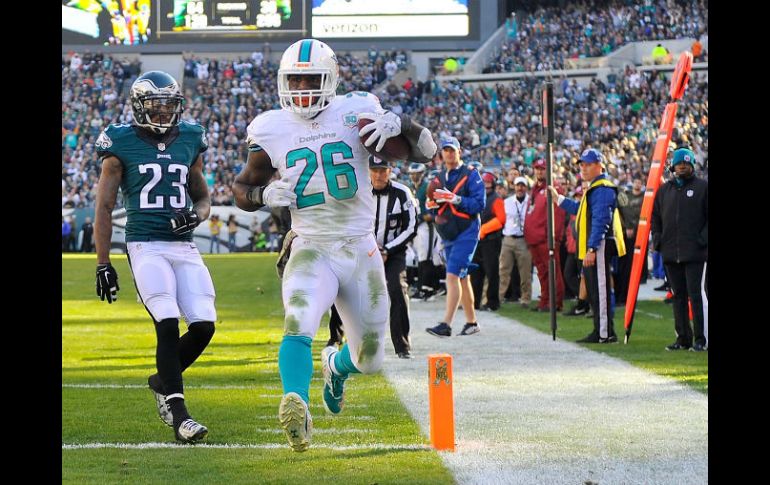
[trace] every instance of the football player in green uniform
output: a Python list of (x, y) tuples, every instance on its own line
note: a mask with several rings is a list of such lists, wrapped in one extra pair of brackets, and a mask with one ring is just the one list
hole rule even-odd
[[(112, 213), (120, 187), (127, 215), (126, 236), (128, 260), (140, 298), (153, 320), (157, 337), (156, 364), (158, 372), (147, 379), (162, 421), (173, 428), (177, 439), (186, 443), (202, 440), (208, 432), (206, 427), (192, 419), (185, 406), (182, 372), (194, 362), (207, 346), (213, 335), (216, 318), (214, 289), (212, 279), (193, 241), (193, 230), (210, 215), (210, 196), (202, 171), (202, 154), (208, 147), (205, 131), (200, 125), (180, 120), (184, 98), (175, 79), (164, 71), (150, 71), (138, 77), (131, 87), (130, 95), (134, 124), (110, 124), (96, 140), (96, 148), (103, 162), (98, 188), (95, 221), (95, 238), (97, 254), (96, 287), (98, 296), (109, 303), (117, 301), (118, 276), (109, 259), (112, 231)], [(178, 325), (180, 314), (188, 323), (188, 331), (180, 339)]]

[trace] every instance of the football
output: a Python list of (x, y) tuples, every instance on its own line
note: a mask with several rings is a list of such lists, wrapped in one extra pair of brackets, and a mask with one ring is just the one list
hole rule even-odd
[[(406, 160), (410, 152), (409, 143), (403, 135), (398, 135), (387, 140), (381, 152), (375, 152), (376, 142), (368, 147), (364, 146), (369, 153), (385, 161), (390, 162), (401, 160)], [(358, 119), (358, 130), (374, 121), (368, 119)], [(360, 140), (363, 145), (371, 134), (370, 132), (365, 135), (360, 137)]]
[(436, 189), (441, 188), (441, 182), (438, 177), (436, 177), (430, 182), (428, 187), (426, 193), (427, 198), (433, 200), (434, 198), (434, 193)]

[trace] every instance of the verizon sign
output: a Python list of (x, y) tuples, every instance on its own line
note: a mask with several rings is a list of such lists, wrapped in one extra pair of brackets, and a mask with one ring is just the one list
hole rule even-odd
[(356, 15), (354, 16), (314, 16), (312, 24), (313, 32), (313, 37), (319, 38), (332, 37), (345, 37), (349, 38), (360, 37), (463, 37), (468, 35), (468, 15)]
[(386, 15), (322, 16), (312, 16), (312, 35), (316, 38), (374, 38), (397, 37), (463, 37), (469, 35), (469, 16), (464, 14), (445, 15)]

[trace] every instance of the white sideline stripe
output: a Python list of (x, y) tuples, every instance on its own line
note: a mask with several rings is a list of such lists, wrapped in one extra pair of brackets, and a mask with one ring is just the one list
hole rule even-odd
[[(452, 356), (456, 452), (438, 452), (458, 485), (495, 483), (550, 484), (582, 483), (703, 485), (708, 482), (708, 397), (675, 380), (648, 372), (621, 360), (564, 340), (558, 333), (555, 343), (549, 333), (541, 332), (492, 312), (478, 312), (480, 332), (471, 336), (437, 338), (424, 332), (444, 311), (444, 297), (436, 301), (411, 305), (411, 348), (414, 360), (399, 359), (388, 351), (392, 348), (388, 341), (382, 370), (426, 439), (430, 434), (427, 373), (427, 355), (446, 352)], [(455, 317), (454, 328), (462, 327), (463, 312)], [(622, 330), (622, 319), (615, 319), (615, 330)], [(590, 332), (591, 322), (586, 319), (583, 328)]]
[[(101, 449), (197, 449), (201, 448), (208, 449), (288, 449), (288, 445), (273, 443), (249, 444), (228, 443), (222, 444), (200, 443), (193, 445), (170, 443), (149, 442), (147, 443), (94, 443), (62, 444), (62, 450)], [(428, 445), (415, 444), (399, 445), (393, 445), (377, 443), (344, 446), (326, 445), (314, 443), (310, 449), (322, 449), (340, 451), (373, 450), (400, 451), (414, 450), (419, 451), (433, 449)]]

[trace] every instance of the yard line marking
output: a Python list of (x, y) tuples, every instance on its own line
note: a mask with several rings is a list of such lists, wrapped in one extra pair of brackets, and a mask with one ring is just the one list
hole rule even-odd
[[(375, 419), (373, 416), (365, 415), (358, 416), (350, 415), (343, 415), (334, 418), (342, 420), (345, 419), (349, 420), (372, 421)], [(277, 419), (277, 414), (275, 415), (263, 415), (253, 416), (257, 419), (264, 419), (273, 420)]]
[(652, 317), (657, 319), (661, 319), (664, 317), (663, 316), (656, 313), (653, 313), (644, 311), (637, 309), (636, 308), (636, 312)]
[[(341, 429), (331, 428), (313, 428), (312, 434), (351, 434), (368, 433), (372, 433), (376, 430), (369, 429), (365, 429), (345, 428)], [(282, 434), (284, 433), (283, 429), (275, 428), (255, 428), (256, 433)]]
[[(149, 389), (148, 385), (132, 384), (87, 383), (63, 383), (61, 388), (76, 389)], [(262, 386), (227, 385), (186, 385), (185, 389), (220, 390), (236, 389), (243, 390), (260, 390), (266, 388)], [(282, 394), (265, 394), (263, 393), (254, 395), (258, 398), (273, 399), (277, 400), (282, 398)], [(346, 403), (345, 406), (349, 408), (367, 408), (369, 404), (361, 403)], [(311, 404), (310, 408), (321, 408), (322, 404)]]
[[(192, 445), (177, 443), (161, 443), (157, 442), (139, 443), (82, 443), (62, 444), (62, 450), (101, 449), (197, 449), (201, 448), (210, 449), (288, 449), (288, 445), (284, 444), (270, 443), (251, 444), (227, 443), (222, 444), (202, 443)], [(424, 444), (411, 444), (397, 445), (377, 443), (342, 446), (334, 445), (312, 444), (311, 449), (324, 449), (338, 451), (375, 450), (398, 451), (413, 450), (417, 451), (432, 450), (431, 446)]]
[[(75, 384), (62, 384), (62, 388), (100, 389), (149, 389), (148, 385), (132, 384), (107, 384), (103, 383), (83, 384), (73, 383)], [(209, 389), (213, 390), (222, 389), (262, 389), (266, 388), (270, 389), (272, 387), (266, 386), (255, 386), (233, 385), (184, 385), (185, 389)]]

